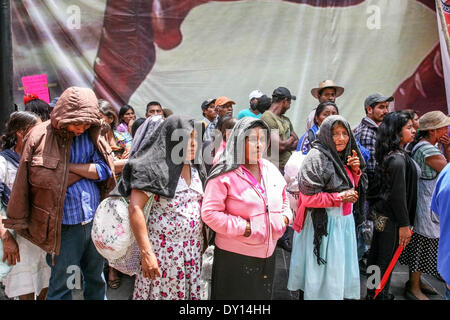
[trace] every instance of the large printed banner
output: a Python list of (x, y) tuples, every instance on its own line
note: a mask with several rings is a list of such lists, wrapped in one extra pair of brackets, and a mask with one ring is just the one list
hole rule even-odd
[(429, 110), (441, 110), (447, 113), (447, 108), (435, 0), (285, 0), (95, 0), (13, 0), (11, 4), (14, 57), (15, 103), (21, 104), (23, 93), (20, 89), (22, 76), (47, 74), (51, 98), (57, 96), (67, 87), (72, 85), (92, 87), (98, 95), (119, 107), (126, 103), (132, 105), (140, 116), (144, 115), (146, 103), (156, 99), (176, 114), (187, 114), (198, 118), (202, 118), (200, 104), (206, 99), (225, 95), (236, 101), (234, 115), (248, 106), (248, 93), (258, 88), (270, 96), (275, 87), (286, 86), (297, 97), (287, 114), (291, 119), (298, 134), (303, 134), (308, 113), (318, 104), (310, 92), (322, 80), (331, 79), (346, 90), (337, 100), (341, 114), (355, 126), (364, 115), (363, 101), (368, 94), (375, 92), (396, 96), (392, 107), (396, 109), (414, 108), (423, 113)]
[(445, 80), (446, 88), (446, 95), (448, 106), (448, 110), (450, 113), (450, 39), (449, 35), (450, 31), (450, 1), (436, 0), (437, 8), (437, 18), (439, 31), (440, 47), (442, 54), (443, 72)]

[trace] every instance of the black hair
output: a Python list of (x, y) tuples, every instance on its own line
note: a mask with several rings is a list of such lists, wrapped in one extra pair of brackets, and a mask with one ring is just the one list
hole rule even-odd
[(163, 109), (161, 104), (157, 101), (152, 101), (148, 103), (146, 107), (146, 112), (148, 112), (148, 108), (153, 105), (157, 105), (162, 109)]
[(272, 99), (267, 96), (268, 95), (264, 95), (259, 98), (257, 98), (257, 102), (256, 109), (262, 114), (267, 110), (269, 109), (272, 102)]
[(36, 100), (32, 100), (25, 104), (25, 111), (32, 112), (38, 116), (41, 120), (42, 122), (46, 121), (50, 119), (51, 108), (49, 104), (44, 101), (39, 99), (34, 99)]
[(225, 115), (225, 116), (219, 118), (218, 121), (216, 128), (221, 131), (223, 141), (226, 141), (226, 130), (228, 129), (232, 129), (235, 125), (237, 121), (236, 119), (229, 115)]
[(119, 123), (119, 121), (118, 116), (115, 110), (110, 104), (108, 101), (101, 99), (98, 100), (99, 104), (99, 109), (101, 113), (109, 118), (110, 117), (114, 118), (113, 119), (113, 122), (109, 125), (113, 131), (116, 127)]
[(382, 101), (378, 102), (375, 102), (369, 105), (364, 107), (364, 108), (366, 115), (368, 114), (367, 109), (367, 107), (371, 107), (372, 109), (376, 109), (374, 108), (379, 104), (384, 102)]
[(221, 131), (223, 125), (225, 121), (226, 121), (231, 118), (233, 117), (227, 114), (219, 117), (218, 118), (216, 126), (216, 129), (220, 131)]
[(128, 105), (124, 105), (119, 111), (119, 121), (120, 123), (125, 122), (122, 119), (123, 115), (129, 110), (131, 109), (133, 112), (134, 113), (135, 113), (134, 108), (132, 106)]
[(417, 143), (419, 143), (420, 140), (424, 138), (429, 137), (429, 130), (418, 130), (415, 136), (414, 140), (409, 147), (408, 151), (409, 150), (412, 150)]
[(10, 117), (5, 126), (4, 134), (0, 137), (0, 149), (2, 150), (9, 149), (15, 146), (17, 142), (16, 139), (16, 132), (20, 130), (26, 131), (29, 128), (37, 123), (39, 117), (34, 113), (26, 111), (18, 111), (11, 113)]
[(132, 125), (131, 130), (131, 134), (133, 138), (134, 138), (134, 137), (136, 133), (136, 132), (141, 125), (145, 122), (146, 118), (138, 118)]
[(414, 117), (415, 114), (419, 116), (419, 112), (417, 110), (413, 109), (406, 109), (403, 111), (406, 111), (410, 113), (412, 113), (410, 114)]
[(375, 148), (375, 158), (378, 164), (382, 164), (385, 157), (389, 152), (393, 151), (402, 150), (400, 145), (402, 128), (407, 124), (409, 120), (413, 120), (413, 118), (409, 112), (403, 110), (401, 111), (396, 111), (388, 114), (384, 119), (377, 131), (377, 138)]
[(331, 105), (332, 106), (336, 109), (337, 113), (338, 114), (339, 114), (339, 110), (337, 106), (334, 102), (328, 101), (326, 102), (321, 103), (317, 106), (314, 117), (314, 122), (317, 126), (318, 124), (315, 118), (320, 116), (320, 115), (326, 107)]
[(276, 103), (281, 102), (286, 99), (288, 99), (287, 97), (283, 96), (272, 95), (272, 103)]

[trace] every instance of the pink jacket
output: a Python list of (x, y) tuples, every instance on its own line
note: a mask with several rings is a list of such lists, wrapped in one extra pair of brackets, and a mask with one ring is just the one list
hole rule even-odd
[(222, 140), (221, 144), (214, 157), (213, 161), (213, 165), (215, 165), (218, 161), (220, 157), (224, 151), (226, 147), (226, 142)]
[[(220, 249), (244, 255), (262, 258), (270, 257), (274, 252), (277, 241), (284, 233), (286, 228), (283, 215), (292, 223), (292, 212), (289, 206), (286, 194), (286, 182), (277, 168), (267, 160), (263, 159), (259, 161), (268, 201), (252, 183), (240, 167), (217, 177), (209, 181), (206, 187), (202, 205), (202, 220), (216, 232), (215, 243)], [(246, 226), (249, 219), (251, 226), (251, 233), (250, 237), (244, 237)]]
[[(300, 192), (298, 202), (298, 208), (293, 226), (294, 230), (299, 233), (303, 227), (306, 217), (306, 212), (307, 208), (318, 208), (341, 207), (342, 201), (338, 197), (338, 193), (332, 193), (322, 192), (309, 196), (305, 195)], [(346, 166), (346, 171), (351, 181), (355, 187), (358, 186), (359, 181), (362, 173), (360, 169), (357, 175)], [(351, 213), (353, 208), (352, 203), (343, 203), (343, 215), (347, 215)]]

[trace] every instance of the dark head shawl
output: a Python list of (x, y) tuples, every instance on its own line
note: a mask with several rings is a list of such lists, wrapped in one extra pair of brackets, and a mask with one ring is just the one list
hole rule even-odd
[(268, 142), (270, 138), (270, 129), (266, 123), (262, 120), (250, 117), (244, 117), (236, 123), (231, 132), (226, 144), (226, 147), (215, 166), (213, 166), (208, 176), (207, 181), (213, 178), (236, 169), (241, 165), (245, 163), (245, 138), (248, 137), (251, 128), (260, 127), (266, 130), (266, 137)]
[[(353, 188), (351, 181), (346, 172), (345, 165), (347, 161), (347, 156), (352, 156), (352, 150), (356, 151), (360, 160), (360, 168), (365, 169), (365, 162), (357, 145), (349, 124), (342, 116), (334, 115), (326, 118), (321, 125), (316, 139), (312, 144), (312, 148), (304, 160), (299, 172), (299, 188), (300, 192), (306, 195), (313, 195), (322, 192), (326, 192), (330, 193), (339, 192)], [(311, 215), (314, 227), (314, 254), (316, 255), (318, 264), (326, 262), (320, 256), (320, 246), (323, 235), (327, 236), (327, 214), (325, 208), (311, 208), (312, 212)], [(336, 122), (340, 122), (348, 130), (349, 138), (346, 148), (343, 152), (339, 153), (336, 148), (332, 135), (332, 127)]]
[(130, 154), (130, 158), (144, 143), (144, 142), (148, 140), (150, 136), (156, 129), (164, 120), (165, 119), (161, 116), (149, 116), (151, 117), (147, 118), (137, 130), (135, 136), (133, 140), (131, 149)]
[(122, 178), (118, 185), (118, 190), (122, 196), (128, 196), (132, 189), (142, 190), (170, 198), (174, 197), (178, 182), (184, 162), (184, 156), (181, 151), (186, 149), (190, 134), (194, 129), (198, 130), (197, 137), (197, 150), (195, 160), (193, 166), (197, 167), (201, 180), (205, 181), (206, 173), (201, 156), (201, 122), (195, 123), (194, 119), (175, 115), (165, 120), (154, 130), (129, 159), (124, 168), (122, 174)]

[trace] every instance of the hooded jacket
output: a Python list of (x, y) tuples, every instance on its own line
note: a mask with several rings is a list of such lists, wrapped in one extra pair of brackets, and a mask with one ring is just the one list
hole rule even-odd
[[(51, 114), (51, 119), (34, 127), (26, 138), (15, 181), (7, 210), (7, 219), (3, 220), (5, 227), (13, 229), (19, 234), (53, 256), (59, 255), (61, 238), (61, 227), (66, 190), (68, 186), (69, 164), (71, 146), (74, 135), (64, 128), (70, 124), (90, 124), (89, 133), (92, 142), (99, 151), (110, 168), (114, 171), (114, 166), (111, 149), (107, 141), (101, 135), (101, 115), (99, 111), (97, 98), (91, 89), (74, 87), (70, 87), (64, 91)], [(113, 176), (98, 184), (102, 200), (115, 187), (114, 174)]]

